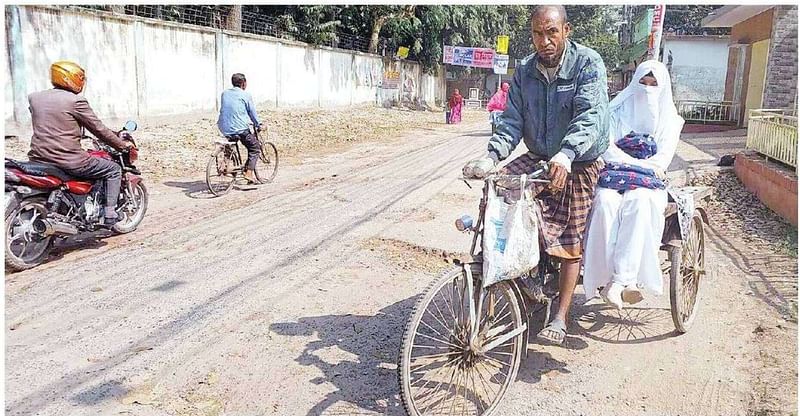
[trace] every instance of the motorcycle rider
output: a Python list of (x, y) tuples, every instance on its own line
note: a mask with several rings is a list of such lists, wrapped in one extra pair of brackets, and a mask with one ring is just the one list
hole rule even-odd
[(84, 89), (86, 78), (84, 69), (74, 62), (66, 61), (56, 61), (50, 67), (51, 83), (55, 88), (32, 93), (28, 96), (32, 120), (33, 135), (31, 141), (31, 148), (28, 154), (30, 160), (55, 165), (71, 176), (93, 180), (103, 180), (105, 188), (104, 225), (110, 226), (118, 222), (119, 218), (116, 208), (120, 192), (122, 172), (119, 165), (110, 160), (90, 156), (81, 146), (82, 127), (86, 128), (101, 141), (120, 151), (127, 151), (134, 147), (133, 143), (121, 140), (117, 134), (102, 123), (91, 108), (86, 98), (80, 94)]
[(240, 73), (234, 73), (231, 79), (233, 87), (223, 92), (221, 96), (220, 111), (218, 122), (218, 127), (221, 133), (227, 138), (241, 140), (247, 151), (248, 155), (243, 177), (250, 183), (260, 183), (254, 175), (257, 161), (261, 152), (260, 144), (255, 135), (251, 133), (248, 122), (252, 122), (257, 131), (261, 131), (261, 125), (256, 114), (255, 107), (251, 93), (245, 92), (247, 85), (246, 76)]

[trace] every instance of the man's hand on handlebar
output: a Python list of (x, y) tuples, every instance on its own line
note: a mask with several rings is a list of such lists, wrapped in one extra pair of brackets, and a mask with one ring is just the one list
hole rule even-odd
[(465, 178), (476, 179), (482, 179), (484, 178), (494, 171), (496, 164), (495, 160), (490, 157), (487, 156), (469, 161), (462, 169), (462, 173)]
[(549, 176), (551, 180), (549, 188), (554, 191), (563, 191), (566, 181), (568, 175), (567, 168), (560, 163), (551, 161), (548, 165), (549, 169), (548, 170)]

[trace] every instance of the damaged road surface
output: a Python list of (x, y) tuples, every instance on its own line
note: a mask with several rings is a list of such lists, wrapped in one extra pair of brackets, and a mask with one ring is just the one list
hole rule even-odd
[[(452, 221), (462, 214), (475, 214), (481, 189), (470, 189), (457, 179), (464, 161), (485, 152), (489, 125), (484, 121), (419, 131), (391, 142), (361, 143), (343, 152), (304, 159), (301, 164), (282, 166), (275, 183), (214, 198), (202, 198), (202, 177), (169, 180), (152, 186), (151, 207), (139, 230), (130, 234), (60, 247), (48, 263), (36, 269), (6, 276), (6, 413), (12, 415), (116, 414), (135, 415), (361, 415), (404, 414), (398, 396), (396, 361), (405, 324), (418, 295), (449, 262), (469, 248), (470, 236), (456, 231)], [(717, 234), (709, 233), (707, 249), (709, 272), (702, 290), (700, 314), (691, 332), (679, 337), (672, 331), (667, 299), (650, 300), (647, 305), (619, 313), (597, 305), (575, 307), (566, 348), (532, 345), (499, 411), (499, 415), (563, 414), (615, 415), (626, 414), (747, 414), (755, 405), (778, 409), (795, 399), (796, 372), (782, 373), (779, 368), (796, 365), (796, 326), (747, 289), (749, 276)], [(757, 389), (775, 389), (778, 382), (785, 387), (785, 396), (764, 398)]]

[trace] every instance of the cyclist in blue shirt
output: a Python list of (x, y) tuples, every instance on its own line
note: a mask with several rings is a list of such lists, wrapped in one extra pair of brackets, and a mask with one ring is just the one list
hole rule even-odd
[(220, 111), (218, 122), (218, 128), (226, 138), (240, 140), (246, 148), (248, 154), (243, 177), (251, 183), (260, 183), (255, 175), (255, 167), (261, 152), (259, 141), (249, 128), (250, 123), (254, 124), (255, 129), (260, 132), (262, 127), (258, 119), (251, 94), (245, 91), (247, 84), (244, 74), (234, 73), (231, 79), (233, 87), (223, 92), (221, 96)]

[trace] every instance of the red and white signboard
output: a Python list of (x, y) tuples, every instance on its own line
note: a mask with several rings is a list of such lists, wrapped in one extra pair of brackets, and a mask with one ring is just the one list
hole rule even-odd
[(651, 30), (648, 47), (648, 58), (657, 60), (659, 59), (660, 45), (663, 29), (663, 24), (666, 6), (665, 4), (658, 4), (654, 6), (654, 10)]
[(475, 67), (480, 68), (492, 68), (495, 55), (495, 50), (488, 48), (458, 47), (445, 45), (443, 52), (443, 62), (451, 65)]

